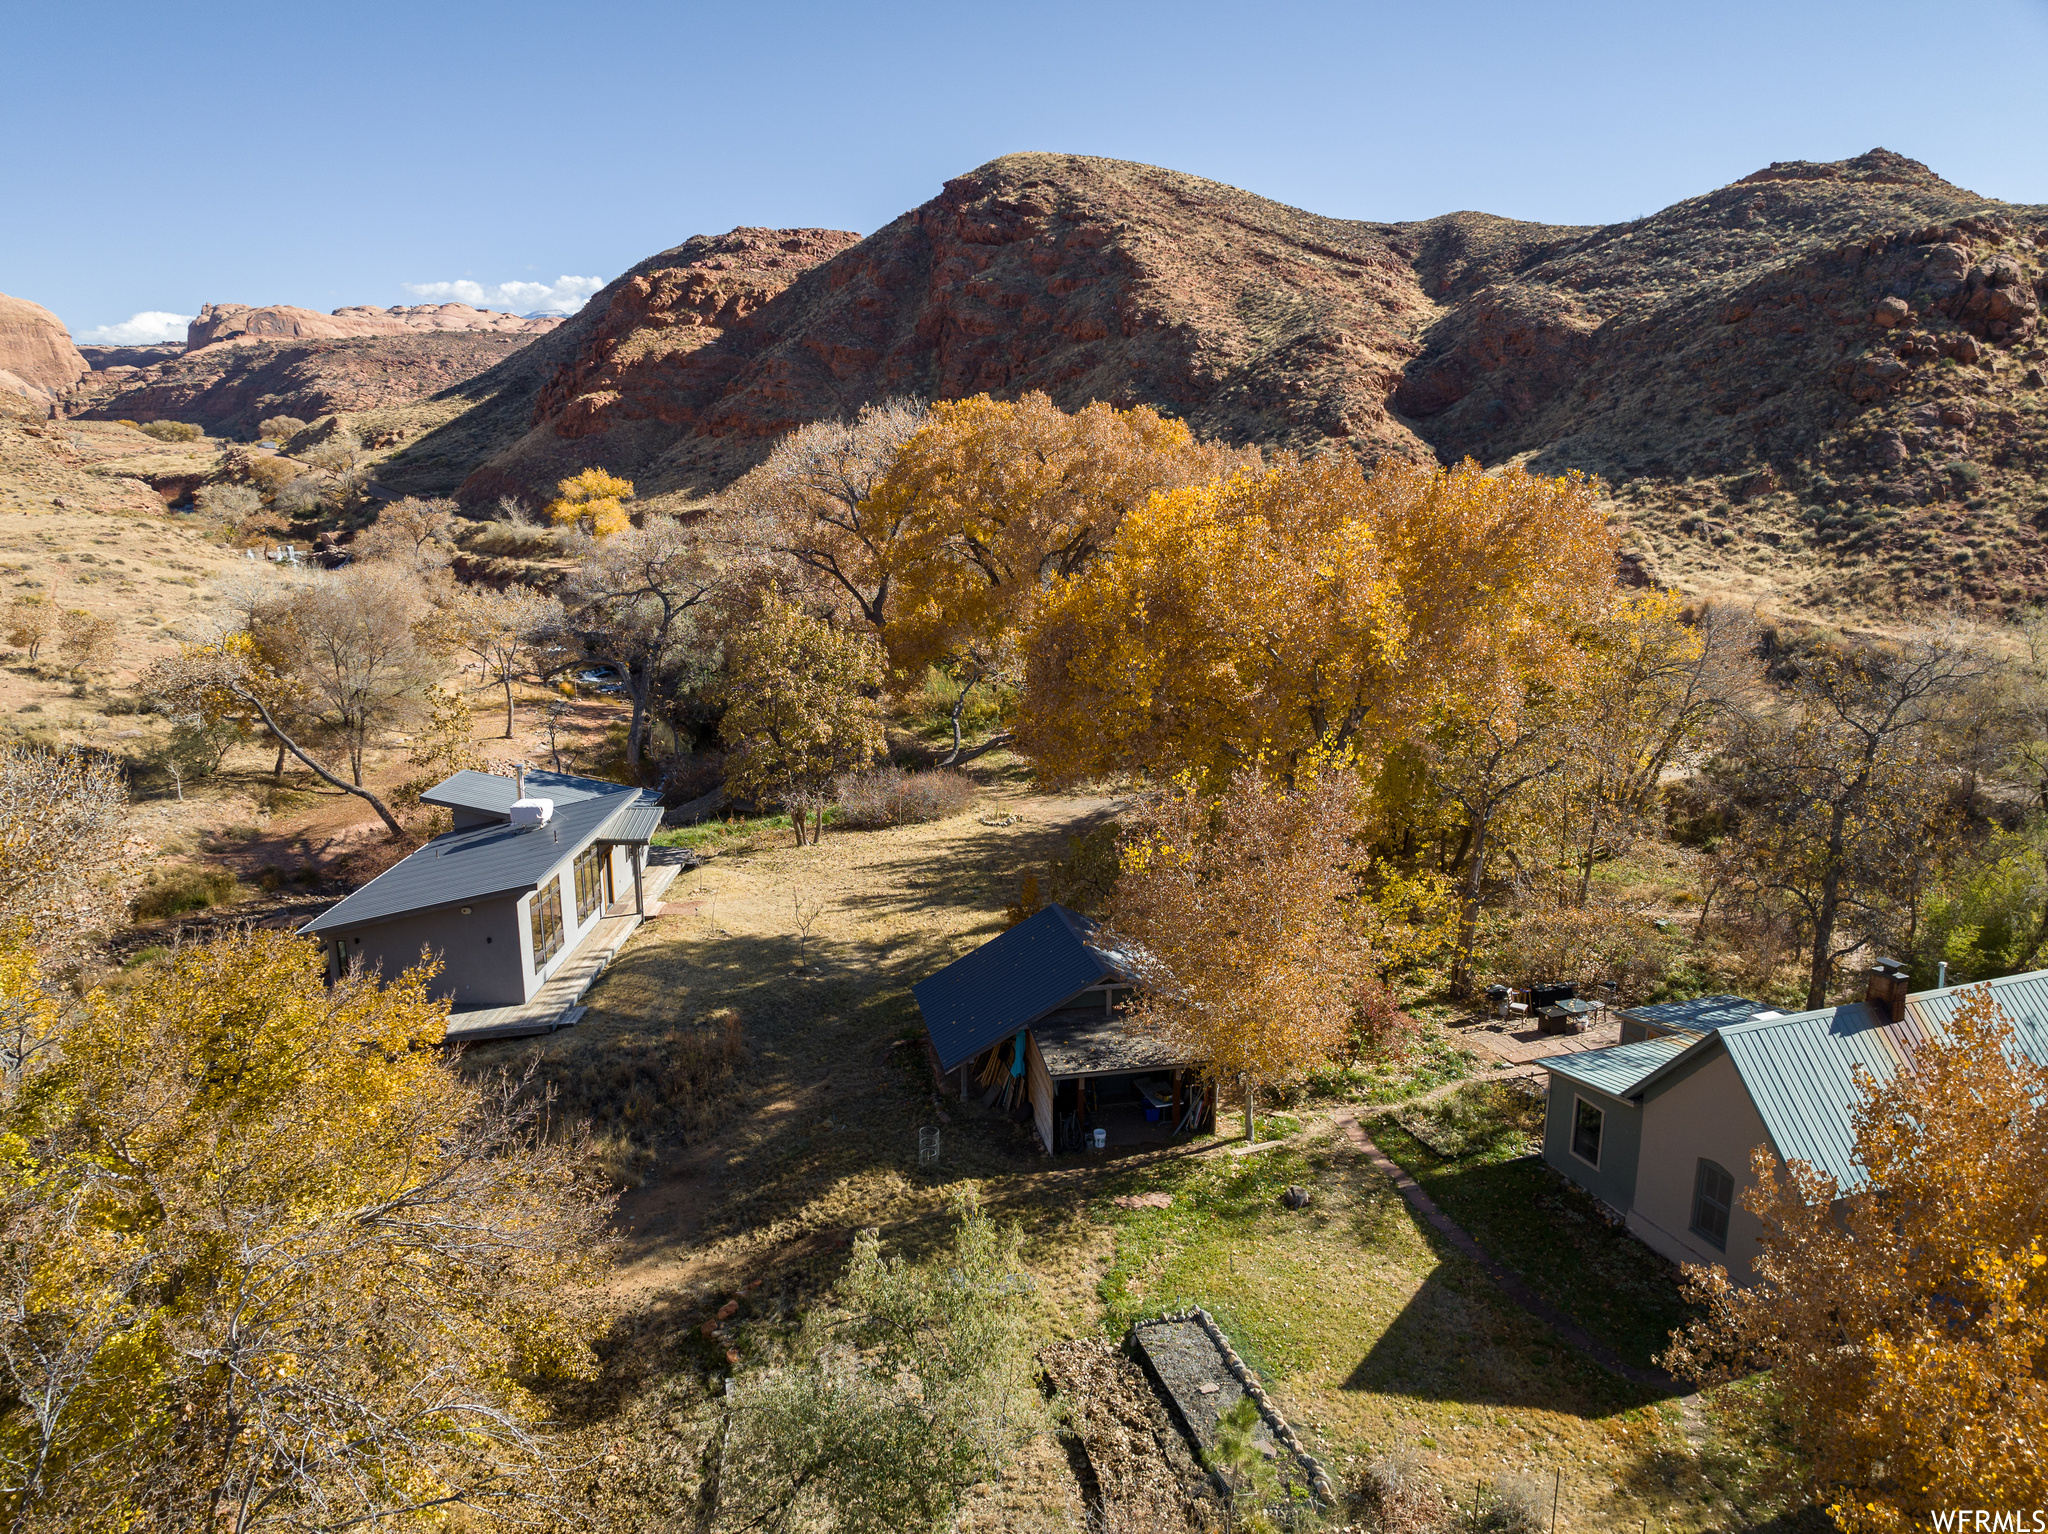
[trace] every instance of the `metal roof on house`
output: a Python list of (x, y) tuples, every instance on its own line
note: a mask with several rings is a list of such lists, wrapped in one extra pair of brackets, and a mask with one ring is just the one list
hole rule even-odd
[(604, 840), (627, 843), (647, 843), (660, 827), (664, 808), (657, 802), (629, 805), (619, 811), (601, 833)]
[[(511, 777), (465, 769), (454, 774), (420, 794), (423, 803), (509, 817), (510, 807), (520, 795), (520, 785)], [(524, 773), (524, 792), (530, 797), (550, 799), (559, 805), (632, 793), (636, 799), (649, 796), (620, 784), (567, 774), (533, 770)]]
[[(1970, 985), (1908, 995), (1903, 1019), (1894, 1023), (1884, 1010), (1859, 1002), (1737, 1024), (1687, 1043), (1677, 1056), (1636, 1084), (1638, 1094), (1686, 1062), (1725, 1048), (1783, 1160), (1803, 1160), (1832, 1176), (1844, 1192), (1861, 1185), (1865, 1175), (1855, 1160), (1853, 1109), (1859, 1099), (1858, 1072), (1866, 1069), (1881, 1084), (1926, 1044), (1943, 1036), (1943, 1026)], [(1985, 982), (2015, 1028), (2018, 1049), (2036, 1062), (2048, 1063), (2048, 970)]]
[(1618, 1016), (1665, 1028), (1679, 1028), (1704, 1033), (1734, 1023), (1744, 1022), (1764, 1008), (1750, 999), (1734, 995), (1716, 995), (1685, 1000), (1622, 1009)]
[(1132, 1027), (1122, 1015), (1085, 1002), (1081, 1005), (1057, 1010), (1031, 1025), (1031, 1031), (1050, 1076), (1055, 1079), (1147, 1069), (1171, 1069), (1195, 1064), (1186, 1048), (1157, 1033)]
[(1694, 1038), (1673, 1036), (1637, 1041), (1599, 1049), (1541, 1058), (1536, 1062), (1552, 1073), (1619, 1099), (1634, 1095), (1641, 1083), (1695, 1044)]
[(1062, 906), (1053, 903), (912, 987), (942, 1070), (949, 1071), (1004, 1038), (1035, 1023), (1098, 982), (1123, 973), (1107, 953), (1093, 944), (1095, 924)]
[[(661, 814), (658, 798), (649, 792), (588, 779), (536, 773), (526, 775), (527, 795), (552, 799), (557, 805), (548, 824), (523, 828), (494, 822), (440, 835), (298, 930), (302, 933), (325, 933), (357, 928), (482, 899), (522, 894), (540, 885), (552, 871), (596, 840), (644, 841)], [(512, 780), (464, 771), (422, 795), (422, 801), (492, 812), (492, 794), (478, 784), (503, 784), (501, 812), (508, 812), (516, 794)]]

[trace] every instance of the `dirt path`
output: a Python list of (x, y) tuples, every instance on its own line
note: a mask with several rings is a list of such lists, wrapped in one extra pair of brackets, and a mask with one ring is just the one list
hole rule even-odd
[[(559, 1093), (562, 1113), (589, 1116), (619, 1176), (630, 1185), (616, 1217), (623, 1248), (614, 1291), (634, 1310), (700, 1304), (760, 1283), (803, 1286), (833, 1272), (855, 1229), (875, 1224), (912, 1247), (936, 1234), (954, 1183), (974, 1178), (997, 1204), (1038, 1207), (1049, 1197), (1019, 1128), (976, 1105), (935, 1097), (909, 986), (996, 931), (1024, 873), (1044, 874), (1072, 837), (1100, 822), (1113, 803), (1102, 797), (1045, 797), (1027, 792), (999, 760), (975, 764), (985, 791), (966, 814), (932, 825), (829, 834), (820, 846), (759, 845), (726, 853), (679, 878), (668, 894), (678, 910), (643, 927), (587, 999), (591, 1010), (573, 1032), (474, 1053), (480, 1064), (536, 1059)], [(727, 1013), (737, 1017), (747, 1060), (732, 1079), (705, 1091), (663, 1077)], [(937, 1168), (917, 1165), (918, 1127), (939, 1127), (943, 1150)]]

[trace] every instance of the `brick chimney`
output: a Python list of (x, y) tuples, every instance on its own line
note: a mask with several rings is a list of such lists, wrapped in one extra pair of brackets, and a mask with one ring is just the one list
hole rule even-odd
[(1908, 971), (1906, 966), (1895, 958), (1878, 957), (1869, 971), (1865, 1001), (1875, 1009), (1880, 1009), (1892, 1023), (1904, 1021), (1908, 985)]

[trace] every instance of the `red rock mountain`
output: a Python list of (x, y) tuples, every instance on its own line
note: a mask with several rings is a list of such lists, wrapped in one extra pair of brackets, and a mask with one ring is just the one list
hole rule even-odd
[(145, 368), (107, 367), (92, 373), (63, 398), (64, 414), (88, 420), (176, 420), (201, 424), (211, 435), (253, 438), (264, 418), (287, 414), (307, 421), (332, 412), (367, 412), (405, 405), (447, 390), (499, 364), (534, 338), (522, 333), (408, 330), (400, 333), (288, 340), (249, 337), (209, 345)]
[(563, 321), (557, 316), (529, 317), (481, 310), (459, 303), (394, 307), (350, 306), (326, 314), (289, 305), (208, 304), (188, 326), (187, 349), (194, 350), (225, 341), (249, 339), (272, 340), (328, 339), (367, 335), (403, 335), (421, 331), (478, 331), (506, 334), (538, 335), (554, 329)]
[(27, 397), (47, 411), (57, 396), (87, 372), (87, 363), (56, 316), (36, 303), (0, 294), (0, 391)]
[[(1011, 155), (948, 183), (939, 196), (865, 239), (817, 231), (746, 230), (692, 241), (641, 263), (551, 335), (454, 391), (474, 407), (389, 465), (386, 480), (486, 501), (505, 492), (535, 498), (563, 474), (593, 463), (635, 478), (644, 495), (716, 493), (789, 428), (896, 392), (936, 398), (1042, 389), (1063, 405), (1148, 402), (1234, 443), (1503, 462), (1600, 473), (1618, 490), (1644, 573), (1697, 586), (1871, 602), (1961, 594), (2008, 603), (2048, 590), (2024, 506), (2042, 451), (2033, 400), (2045, 211), (1990, 202), (1882, 149), (1837, 164), (1783, 163), (1630, 224), (1581, 229), (1458, 213), (1407, 225), (1324, 219), (1192, 176), (1114, 161), (1048, 154)], [(1918, 560), (1959, 522), (1990, 522), (1991, 555)]]

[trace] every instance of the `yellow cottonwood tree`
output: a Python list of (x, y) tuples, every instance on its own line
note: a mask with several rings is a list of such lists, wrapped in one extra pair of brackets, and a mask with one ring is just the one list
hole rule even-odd
[(579, 527), (593, 537), (602, 538), (624, 530), (632, 523), (622, 504), (634, 495), (633, 482), (594, 467), (558, 482), (556, 498), (544, 507), (545, 514), (557, 525)]
[(1361, 914), (1353, 841), (1363, 790), (1355, 773), (1343, 765), (1320, 765), (1299, 775), (1293, 788), (1275, 784), (1254, 768), (1239, 770), (1219, 795), (1184, 773), (1128, 819), (1119, 875), (1108, 904), (1109, 928), (1129, 942), (1144, 988), (1131, 1010), (1135, 1021), (1178, 1042), (1219, 1081), (1293, 1081), (1345, 1043), (1377, 957)]
[(1124, 518), (1104, 555), (1079, 575), (1055, 579), (1028, 622), (1021, 741), (1053, 782), (1119, 769), (1220, 772), (1265, 756), (1284, 775), (1314, 751), (1388, 746), (1453, 712), (1489, 713), (1513, 704), (1533, 676), (1567, 683), (1578, 659), (1572, 640), (1577, 612), (1612, 587), (1613, 546), (1593, 486), (1575, 474), (1548, 480), (1514, 469), (1488, 475), (1470, 461), (1447, 471), (1388, 461), (1369, 481), (1349, 456), (1287, 459), (1201, 487), (1158, 493)]
[(1011, 403), (982, 396), (933, 406), (898, 449), (872, 500), (895, 531), (887, 556), (895, 580), (890, 609), (879, 625), (898, 675), (915, 685), (933, 664), (949, 669), (960, 689), (955, 710), (955, 755), (959, 755), (958, 716), (973, 688), (1006, 675), (1018, 633), (1048, 581), (1082, 571), (1111, 544), (1125, 518), (1157, 491), (1206, 482), (1258, 455), (1198, 441), (1183, 423), (1163, 418), (1147, 405), (1121, 411), (1099, 401), (1069, 415), (1039, 391)]
[(1854, 1118), (1856, 1155), (1868, 1184), (1843, 1198), (1833, 1179), (1800, 1161), (1784, 1167), (1762, 1146), (1754, 1154), (1757, 1181), (1741, 1201), (1763, 1224), (1756, 1286), (1736, 1289), (1722, 1267), (1686, 1269), (1692, 1295), (1709, 1313), (1677, 1340), (1664, 1361), (1676, 1374), (1716, 1383), (1769, 1369), (1768, 1392), (1730, 1394), (1732, 1406), (1788, 1426), (1805, 1483), (1849, 1534), (1881, 1534), (1932, 1527), (1931, 1514), (1956, 1507), (2033, 1508), (2048, 1505), (2048, 1071), (2020, 1053), (2012, 1024), (1987, 989), (1968, 993), (1940, 1036), (1915, 1045), (1911, 1060), (1881, 1085), (1864, 1076)]
[(327, 987), (318, 944), (260, 931), (181, 950), (139, 987), (64, 1001), (39, 971), (20, 929), (0, 936), (0, 1016), (10, 1065), (0, 1109), (0, 1523), (20, 1531), (405, 1526), (430, 1507), (484, 1524), (548, 1498), (552, 1467), (537, 1384), (591, 1374), (609, 1206), (573, 1144), (552, 1146), (538, 1133), (542, 1107), (518, 1087), (457, 1072), (438, 1054), (447, 1008), (427, 995), (425, 968), (384, 983), (357, 973)]

